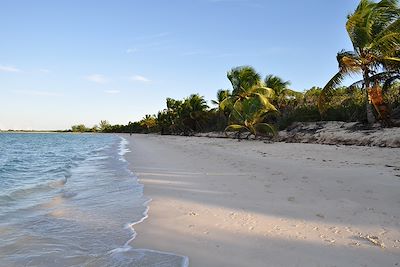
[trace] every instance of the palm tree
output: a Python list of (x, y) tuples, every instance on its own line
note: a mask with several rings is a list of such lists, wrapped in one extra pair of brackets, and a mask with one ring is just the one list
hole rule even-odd
[(273, 89), (275, 95), (279, 95), (284, 94), (290, 85), (290, 81), (285, 81), (281, 78), (279, 76), (275, 76), (275, 75), (270, 74), (268, 75), (267, 75), (264, 81), (266, 87)]
[(181, 114), (182, 112), (183, 101), (170, 98), (166, 98), (166, 104), (167, 108), (165, 111), (167, 119), (166, 120), (170, 122), (170, 124), (168, 128), (168, 131), (174, 132), (179, 131), (183, 127), (182, 124)]
[(277, 111), (274, 109), (266, 108), (259, 98), (255, 97), (250, 97), (236, 102), (234, 106), (230, 117), (232, 124), (226, 127), (225, 132), (236, 131), (239, 137), (241, 132), (248, 132), (247, 138), (251, 135), (257, 136), (259, 134), (274, 134), (275, 132), (274, 128), (269, 124), (263, 122), (265, 117), (268, 113), (272, 111)]
[(101, 120), (99, 124), (99, 130), (102, 132), (106, 132), (111, 128), (111, 124), (106, 120)]
[(223, 101), (224, 100), (229, 97), (231, 96), (231, 91), (228, 89), (221, 89), (217, 91), (217, 99), (215, 100), (211, 100), (212, 104), (217, 105), (219, 110), (221, 110), (221, 108), (220, 106)]
[(201, 127), (201, 122), (203, 122), (205, 118), (205, 114), (208, 107), (207, 103), (203, 96), (201, 96), (198, 94), (193, 94), (184, 100), (182, 107), (182, 119), (184, 120), (184, 124), (190, 128), (191, 130), (196, 131)]
[(147, 133), (149, 133), (151, 129), (157, 126), (157, 117), (156, 119), (155, 115), (145, 115), (145, 117), (140, 121), (140, 125), (144, 128), (145, 128)]
[(279, 76), (275, 76), (275, 75), (270, 74), (268, 75), (267, 75), (264, 81), (265, 86), (272, 89), (274, 93), (273, 100), (273, 104), (280, 110), (284, 109), (289, 103), (290, 102), (294, 102), (291, 100), (295, 100), (302, 96), (302, 93), (289, 89), (290, 83), (290, 81), (285, 81), (281, 78)]
[(353, 84), (353, 86), (361, 86), (365, 92), (365, 97), (368, 123), (373, 123), (375, 119), (371, 106), (368, 100), (368, 90), (371, 86), (372, 81), (375, 83), (383, 81), (393, 74), (399, 71), (400, 65), (399, 49), (400, 45), (400, 19), (399, 21), (400, 10), (398, 6), (397, 0), (382, 0), (377, 3), (370, 0), (361, 0), (354, 13), (349, 15), (346, 25), (346, 29), (352, 42), (354, 51), (340, 51), (337, 55), (337, 60), (339, 64), (339, 71), (324, 87), (319, 99), (319, 107), (322, 113), (325, 109), (325, 105), (334, 90), (342, 81), (346, 76), (354, 74), (361, 74), (363, 79)]
[(220, 104), (220, 108), (223, 110), (229, 108), (231, 111), (229, 118), (230, 124), (224, 131), (236, 131), (240, 132), (247, 131), (251, 134), (256, 135), (263, 132), (271, 132), (272, 127), (270, 125), (263, 122), (268, 112), (277, 111), (273, 104), (270, 103), (269, 98), (273, 98), (273, 91), (271, 88), (267, 88), (261, 79), (261, 77), (251, 66), (242, 66), (231, 69), (227, 74), (227, 77), (230, 81), (232, 85), (232, 95), (224, 99)]
[(215, 114), (217, 119), (216, 124), (217, 129), (222, 131), (226, 127), (228, 118), (232, 110), (232, 106), (231, 105), (227, 106), (222, 106), (221, 103), (226, 99), (231, 96), (231, 91), (227, 89), (221, 89), (217, 91), (217, 99), (215, 100), (211, 100), (211, 103), (217, 106), (217, 108), (212, 109), (211, 112)]
[(269, 109), (273, 107), (269, 100), (273, 95), (273, 90), (265, 86), (261, 80), (261, 76), (250, 66), (242, 66), (231, 69), (227, 74), (227, 77), (230, 81), (232, 85), (233, 90), (232, 95), (226, 98), (220, 103), (220, 107), (223, 109), (230, 106), (233, 107), (236, 102), (252, 97), (258, 97), (264, 108)]

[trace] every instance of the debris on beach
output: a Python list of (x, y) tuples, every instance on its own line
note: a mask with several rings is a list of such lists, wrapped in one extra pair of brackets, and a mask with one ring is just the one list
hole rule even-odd
[(377, 236), (365, 235), (360, 234), (359, 236), (360, 238), (368, 241), (377, 246), (382, 247), (380, 248), (385, 248), (385, 246), (383, 242), (379, 240), (379, 238)]

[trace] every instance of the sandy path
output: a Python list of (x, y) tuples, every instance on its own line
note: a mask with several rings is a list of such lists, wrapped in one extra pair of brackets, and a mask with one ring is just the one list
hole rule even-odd
[[(132, 245), (137, 248), (145, 248), (176, 253), (188, 256), (191, 267), (206, 266), (400, 266), (400, 149), (357, 147), (344, 147), (304, 144), (265, 144), (261, 142), (203, 138), (144, 135), (123, 136), (129, 140), (131, 153), (125, 155), (131, 167), (145, 186), (145, 195), (151, 197), (149, 217), (145, 222), (135, 226), (138, 234)], [(370, 242), (375, 240), (378, 245), (382, 243), (383, 248)]]

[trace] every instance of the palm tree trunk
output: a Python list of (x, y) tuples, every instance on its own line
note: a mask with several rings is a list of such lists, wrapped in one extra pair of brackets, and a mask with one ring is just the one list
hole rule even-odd
[(363, 76), (364, 76), (365, 89), (366, 99), (366, 110), (367, 120), (368, 124), (372, 124), (375, 123), (375, 116), (373, 112), (372, 106), (369, 101), (369, 95), (368, 90), (370, 87), (370, 81), (369, 72), (367, 68), (364, 72)]
[(376, 120), (373, 111), (371, 104), (367, 100), (366, 106), (367, 118), (368, 124), (374, 124)]

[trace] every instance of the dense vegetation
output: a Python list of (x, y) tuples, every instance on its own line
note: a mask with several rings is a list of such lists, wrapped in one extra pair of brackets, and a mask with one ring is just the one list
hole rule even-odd
[[(323, 88), (315, 87), (299, 92), (290, 88), (290, 83), (277, 76), (269, 74), (264, 79), (252, 66), (239, 66), (228, 71), (227, 76), (233, 88), (222, 89), (217, 92), (216, 99), (210, 102), (215, 106), (210, 108), (202, 95), (193, 94), (181, 100), (166, 98), (166, 108), (154, 115), (147, 115), (140, 121), (122, 125), (111, 125), (106, 121), (102, 121), (99, 125), (89, 129), (82, 125), (73, 126), (71, 131), (78, 132), (96, 131), (103, 132), (147, 133), (156, 132), (163, 134), (183, 134), (187, 135), (197, 132), (219, 131), (243, 133), (247, 135), (270, 135), (279, 129), (283, 129), (294, 122), (300, 121), (304, 122), (324, 120), (345, 121), (356, 121), (371, 123), (378, 119), (387, 126), (391, 125), (391, 117), (400, 116), (400, 11), (397, 0), (382, 0), (378, 3), (368, 0), (361, 0), (355, 11), (347, 17), (346, 29), (353, 44), (354, 51), (340, 51), (337, 56), (339, 71)], [(340, 86), (345, 75), (362, 74), (362, 79), (348, 87)]]
[[(126, 125), (112, 125), (105, 121), (100, 122), (99, 126), (88, 128), (83, 125), (72, 126), (72, 132), (103, 132), (144, 133), (183, 134), (187, 135), (197, 132), (235, 130), (257, 134), (269, 134), (276, 130), (285, 128), (294, 122), (306, 122), (323, 120), (328, 121), (366, 121), (365, 104), (365, 97), (362, 90), (351, 87), (339, 87), (331, 90), (331, 101), (325, 104), (324, 112), (320, 114), (319, 101), (323, 88), (314, 87), (302, 92), (297, 92), (288, 88), (289, 84), (278, 77), (274, 76), (283, 86), (270, 90), (266, 87), (253, 88), (243, 91), (242, 100), (237, 93), (231, 93), (231, 90), (218, 90), (216, 99), (211, 101), (215, 107), (210, 108), (204, 98), (197, 94), (193, 94), (181, 100), (166, 98), (166, 108), (155, 115), (147, 115), (141, 120), (137, 122), (130, 122)], [(389, 105), (394, 113), (400, 113), (400, 82), (394, 82), (384, 90), (385, 103)], [(254, 70), (249, 67), (234, 68), (239, 69)], [(264, 94), (254, 92), (258, 90), (265, 90)]]
[[(371, 96), (369, 91), (372, 85), (380, 90), (382, 84), (386, 87), (394, 80), (399, 78), (400, 64), (400, 11), (397, 0), (383, 0), (377, 3), (369, 0), (361, 0), (354, 13), (350, 14), (346, 24), (346, 29), (348, 33), (354, 49), (353, 51), (342, 51), (337, 54), (337, 60), (339, 64), (339, 71), (327, 84), (324, 88), (320, 100), (320, 107), (323, 111), (323, 105), (331, 96), (336, 85), (340, 83), (346, 75), (361, 74), (363, 78), (350, 86), (364, 91), (366, 108), (367, 121), (372, 124), (375, 120), (372, 107), (368, 100)], [(379, 116), (382, 116), (379, 106), (374, 105)], [(383, 104), (381, 100), (379, 105)]]

